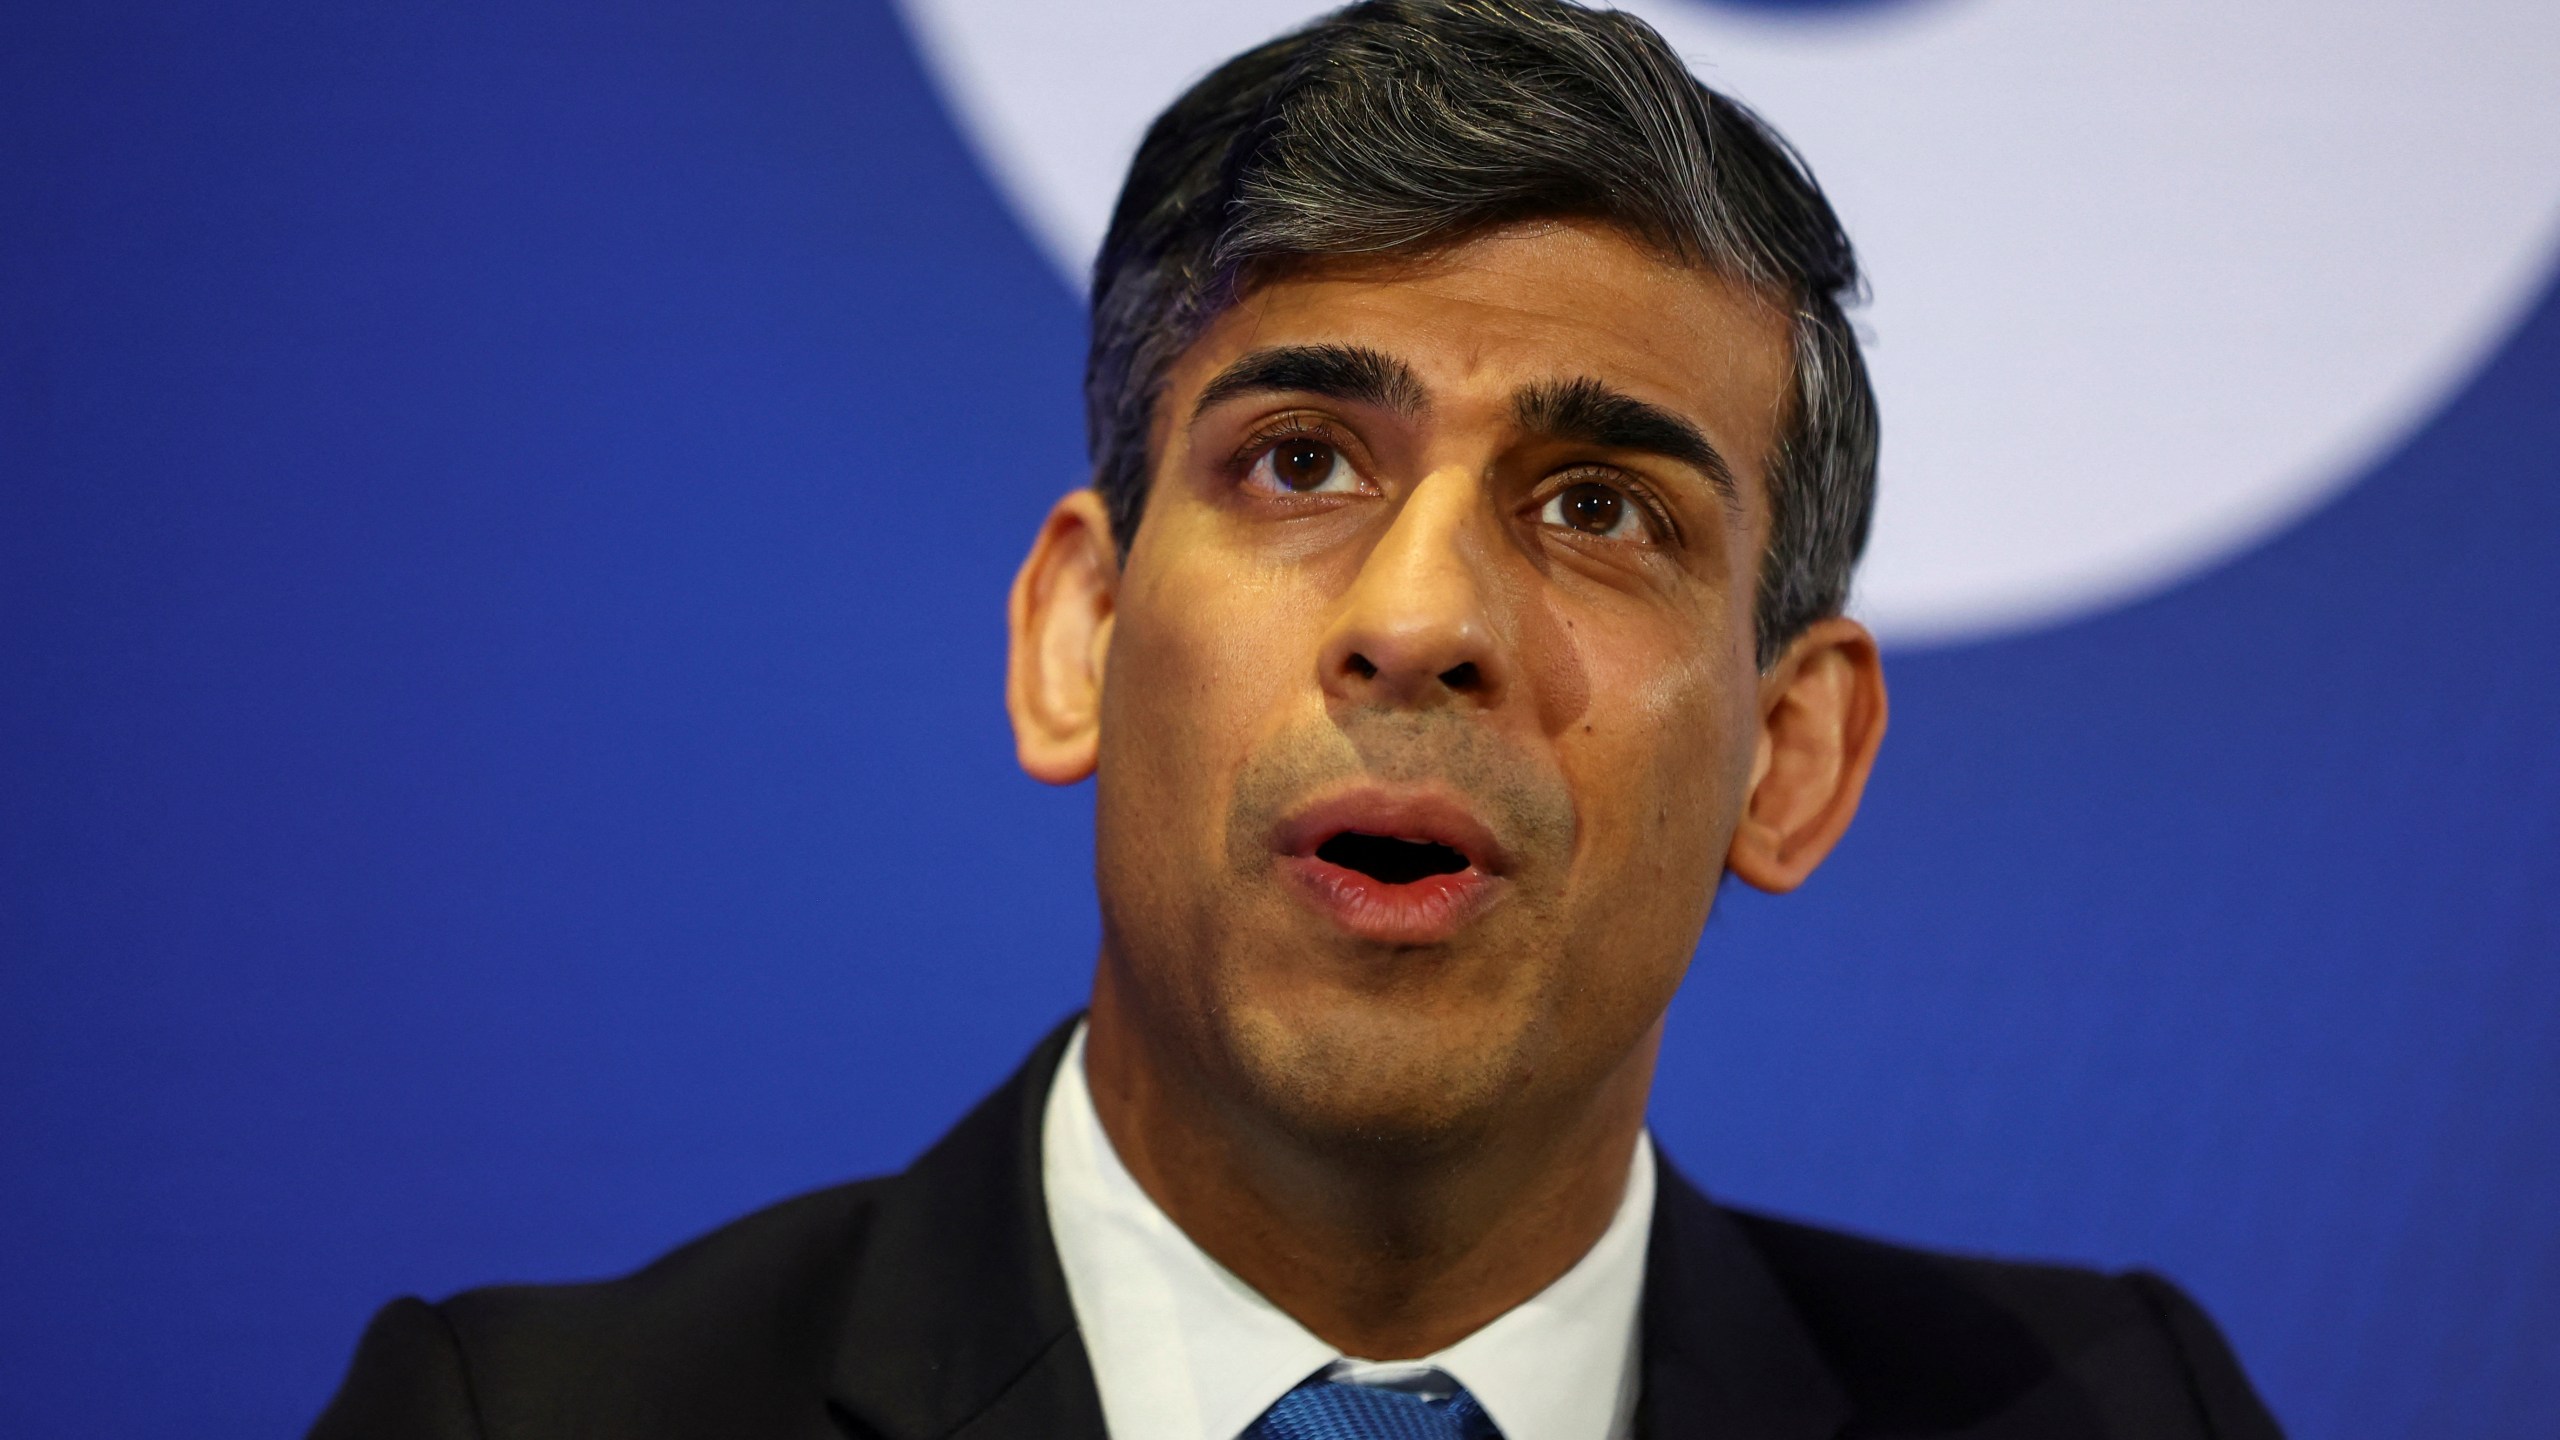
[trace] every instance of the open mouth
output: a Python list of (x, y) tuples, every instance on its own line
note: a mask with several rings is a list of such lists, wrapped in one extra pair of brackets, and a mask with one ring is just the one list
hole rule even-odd
[(1412, 840), (1357, 831), (1344, 831), (1327, 839), (1314, 851), (1316, 858), (1389, 885), (1406, 885), (1435, 876), (1456, 874), (1469, 869), (1471, 862), (1465, 854), (1446, 844), (1424, 840)]
[(1450, 941), (1492, 906), (1509, 885), (1512, 861), (1496, 834), (1455, 797), (1364, 787), (1310, 806), (1277, 826), (1272, 842), (1284, 872), (1300, 896), (1345, 933), (1357, 939), (1406, 947)]

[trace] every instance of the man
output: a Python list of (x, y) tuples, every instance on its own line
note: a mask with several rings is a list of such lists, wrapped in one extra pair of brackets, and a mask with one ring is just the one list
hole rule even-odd
[(1134, 1440), (1387, 1436), (2265, 1436), (2275, 1431), (2207, 1319), (2163, 1280), (1932, 1256), (1718, 1208), (1652, 1152), (1643, 1118), (1664, 1015), (1725, 874), (1774, 892), (1800, 884), (1848, 826), (1885, 726), (1876, 644), (1840, 612), (1871, 507), (1876, 418), (1840, 299), (1857, 285), (1851, 251), (1821, 194), (1772, 133), (1694, 80), (1640, 21), (1545, 0), (1381, 0), (1236, 58), (1178, 100), (1141, 146), (1095, 271), (1088, 397), (1096, 482), (1054, 507), (1015, 583), (1008, 699), (1024, 768), (1052, 784), (1095, 778), (1103, 941), (1089, 1011), (906, 1173), (809, 1196), (745, 1219), (619, 1282), (398, 1301), (376, 1319), (316, 1436), (1114, 1436)]

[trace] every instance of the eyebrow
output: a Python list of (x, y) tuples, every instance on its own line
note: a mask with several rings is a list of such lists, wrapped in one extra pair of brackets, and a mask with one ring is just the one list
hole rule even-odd
[(1672, 411), (1623, 393), (1593, 378), (1538, 383), (1518, 391), (1514, 400), (1514, 419), (1526, 430), (1562, 440), (1655, 455), (1692, 466), (1705, 474), (1727, 506), (1738, 509), (1741, 502), (1733, 471), (1721, 453), (1697, 426)]
[(1194, 418), (1215, 405), (1243, 394), (1272, 391), (1292, 391), (1378, 407), (1408, 416), (1421, 413), (1426, 406), (1425, 391), (1411, 369), (1399, 359), (1368, 347), (1328, 344), (1275, 347), (1251, 352), (1227, 366), (1203, 389), (1193, 409)]

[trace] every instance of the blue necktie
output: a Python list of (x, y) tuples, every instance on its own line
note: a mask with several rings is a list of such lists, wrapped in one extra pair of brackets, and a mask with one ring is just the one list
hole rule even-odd
[(1432, 1399), (1392, 1389), (1331, 1381), (1318, 1377), (1304, 1382), (1273, 1404), (1246, 1432), (1242, 1440), (1500, 1440), (1500, 1434), (1474, 1397), (1461, 1387), (1447, 1397)]

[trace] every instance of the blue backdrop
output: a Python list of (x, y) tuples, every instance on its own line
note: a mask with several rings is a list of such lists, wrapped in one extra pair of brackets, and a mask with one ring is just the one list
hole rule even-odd
[[(1045, 504), (1079, 477), (1080, 308), (978, 173), (883, 4), (198, 5), (9, 6), (0, 39), (0, 1434), (292, 1434), (326, 1398), (366, 1314), (391, 1294), (614, 1272), (784, 1192), (904, 1163), (1081, 996), (1093, 943), (1087, 800), (1018, 777), (999, 710), (1001, 589)], [(1669, 1152), (1726, 1198), (1920, 1241), (2167, 1270), (2212, 1307), (2300, 1436), (2560, 1435), (2560, 500), (2560, 303), (2547, 297), (2446, 410), (2341, 499), (2256, 551), (2152, 601), (2023, 638), (1891, 656), (1897, 723), (1865, 815), (1833, 867), (1796, 898), (1728, 897), (1677, 1007), (1656, 1122)]]

